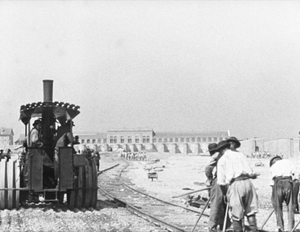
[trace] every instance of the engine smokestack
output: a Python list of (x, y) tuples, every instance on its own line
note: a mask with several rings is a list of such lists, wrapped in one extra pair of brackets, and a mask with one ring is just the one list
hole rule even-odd
[(44, 102), (52, 102), (53, 100), (53, 80), (43, 80), (44, 92)]

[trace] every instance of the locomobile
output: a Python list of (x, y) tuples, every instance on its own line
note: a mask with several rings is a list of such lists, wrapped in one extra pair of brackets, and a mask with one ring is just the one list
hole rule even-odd
[[(72, 141), (66, 146), (57, 147), (57, 144), (60, 128), (64, 127), (67, 133), (72, 136), (73, 119), (80, 113), (79, 106), (72, 104), (61, 102), (53, 101), (53, 80), (43, 80), (44, 102), (36, 102), (20, 106), (20, 119), (25, 126), (26, 141), (24, 141), (24, 151), (18, 159), (0, 160), (0, 209), (18, 209), (22, 204), (35, 203), (42, 201), (65, 203), (71, 208), (85, 208), (96, 207), (97, 199), (97, 174), (95, 161), (90, 155), (77, 155)], [(41, 121), (40, 142), (38, 146), (33, 146), (30, 137), (31, 125), (34, 119)]]

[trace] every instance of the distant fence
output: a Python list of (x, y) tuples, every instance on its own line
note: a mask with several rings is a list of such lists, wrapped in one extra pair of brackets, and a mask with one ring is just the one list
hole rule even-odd
[(263, 139), (253, 139), (245, 140), (241, 142), (241, 147), (238, 149), (248, 156), (250, 155), (254, 152), (264, 152), (268, 153), (272, 155), (280, 155), (286, 158), (295, 158), (300, 157), (300, 138), (289, 138), (285, 139), (281, 139), (266, 141)]

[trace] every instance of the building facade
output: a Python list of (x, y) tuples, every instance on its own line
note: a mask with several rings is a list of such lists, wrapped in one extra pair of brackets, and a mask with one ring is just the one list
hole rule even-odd
[(207, 151), (208, 144), (213, 142), (217, 143), (222, 140), (224, 140), (230, 136), (229, 131), (213, 132), (208, 132), (204, 133), (198, 132), (159, 132), (155, 133), (152, 129), (113, 129), (108, 131), (105, 133), (88, 134), (78, 133), (80, 143), (86, 145), (86, 146), (95, 148), (95, 144), (99, 151), (115, 151), (121, 148), (122, 149), (133, 152), (140, 151), (148, 151), (167, 152), (189, 154), (193, 154), (206, 153)]
[(9, 128), (0, 127), (0, 146), (7, 146), (12, 145), (14, 144), (13, 139), (14, 134), (13, 129)]

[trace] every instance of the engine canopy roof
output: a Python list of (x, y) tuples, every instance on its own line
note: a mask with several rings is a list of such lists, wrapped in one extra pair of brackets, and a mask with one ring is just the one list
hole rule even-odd
[(57, 102), (36, 102), (27, 104), (20, 107), (20, 120), (26, 125), (28, 124), (31, 118), (37, 117), (41, 118), (43, 113), (47, 111), (47, 112), (52, 111), (55, 118), (61, 123), (71, 119), (72, 121), (80, 112), (79, 110), (80, 106), (68, 103), (60, 102), (55, 101)]

